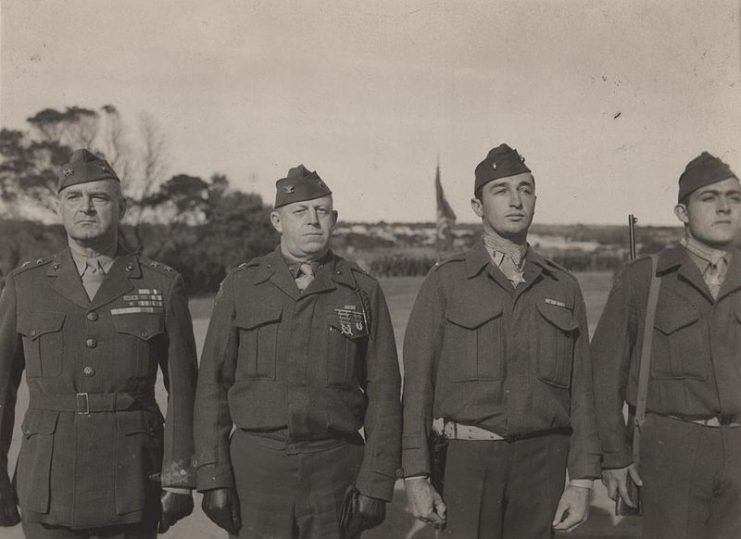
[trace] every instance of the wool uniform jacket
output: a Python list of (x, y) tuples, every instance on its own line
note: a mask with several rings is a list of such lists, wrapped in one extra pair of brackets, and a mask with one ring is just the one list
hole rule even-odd
[[(0, 302), (0, 473), (7, 473), (7, 454), (12, 436), (17, 391), (24, 369), (29, 390), (29, 406), (22, 424), (22, 442), (15, 475), (19, 504), (26, 520), (76, 528), (84, 528), (139, 522), (145, 518), (145, 510), (158, 503), (160, 487), (194, 487), (192, 413), (197, 371), (195, 348), (191, 319), (181, 277), (173, 269), (120, 249), (92, 302), (87, 296), (69, 249), (57, 255), (25, 263), (9, 275)], [(153, 396), (158, 367), (168, 390), (167, 417), (165, 422)]]

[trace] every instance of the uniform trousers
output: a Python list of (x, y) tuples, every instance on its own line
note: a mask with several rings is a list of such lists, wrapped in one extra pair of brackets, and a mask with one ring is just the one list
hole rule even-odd
[(451, 440), (447, 451), (443, 498), (447, 508), (447, 524), (444, 535), (456, 539), (532, 539), (552, 537), (552, 520), (564, 487), (570, 436), (566, 433), (556, 433), (509, 441), (502, 440), (488, 441)]
[(232, 434), (230, 452), (236, 487), (240, 502), (242, 526), (237, 537), (241, 539), (344, 539), (339, 524), (341, 506), (348, 487), (354, 484), (362, 461), (364, 449), (360, 435), (352, 441), (328, 440), (309, 442), (285, 442), (257, 435), (238, 429)]
[(741, 428), (703, 426), (694, 423), (649, 413), (642, 428), (640, 473), (644, 485), (641, 491), (643, 537), (654, 539), (726, 539), (741, 538)]
[(37, 522), (27, 522), (23, 521), (22, 526), (26, 539), (156, 539), (158, 522), (146, 522), (135, 524), (128, 524), (87, 529), (77, 529), (65, 527), (53, 526)]

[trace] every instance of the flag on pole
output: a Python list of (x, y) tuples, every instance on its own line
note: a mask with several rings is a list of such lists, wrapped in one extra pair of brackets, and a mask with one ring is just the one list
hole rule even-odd
[(440, 168), (438, 163), (436, 171), (435, 185), (436, 193), (436, 205), (437, 209), (436, 218), (436, 249), (437, 253), (448, 251), (452, 250), (453, 237), (452, 232), (452, 228), (456, 221), (456, 215), (445, 197), (440, 178)]

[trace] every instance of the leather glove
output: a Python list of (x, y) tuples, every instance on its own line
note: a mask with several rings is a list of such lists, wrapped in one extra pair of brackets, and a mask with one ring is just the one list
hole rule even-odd
[(386, 514), (386, 502), (378, 499), (367, 496), (361, 493), (357, 493), (353, 500), (353, 504), (349, 522), (346, 528), (346, 539), (354, 539), (360, 536), (363, 531), (373, 528), (379, 525), (384, 521)]
[(0, 474), (0, 526), (5, 527), (14, 526), (20, 522), (20, 518), (17, 506), (18, 501), (15, 491), (10, 482), (9, 477), (5, 474)]
[(183, 494), (167, 491), (163, 491), (160, 498), (161, 510), (161, 515), (158, 529), (159, 533), (164, 533), (173, 525), (182, 518), (186, 517), (192, 513), (194, 506), (192, 495), (188, 494)]
[(204, 492), (202, 504), (202, 508), (208, 518), (231, 535), (237, 535), (241, 525), (240, 507), (238, 497), (236, 491), (232, 488), (219, 488), (210, 490)]

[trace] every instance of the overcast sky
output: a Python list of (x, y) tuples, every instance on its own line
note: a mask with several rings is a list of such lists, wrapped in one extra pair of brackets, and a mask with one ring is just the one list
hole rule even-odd
[(348, 220), (418, 221), (434, 219), (434, 171), (439, 157), (445, 191), (461, 222), (475, 220), (469, 206), (475, 166), (493, 146), (505, 141), (523, 153), (536, 178), (538, 197), (536, 223), (624, 223), (627, 212), (637, 213), (641, 224), (675, 224), (676, 180), (688, 161), (705, 149), (719, 156), (741, 174), (741, 0), (585, 1), (339, 1), (1, 0), (0, 122), (4, 128), (25, 128), (25, 118), (47, 107), (115, 105), (132, 123), (143, 110), (154, 116), (168, 139), (170, 170), (208, 177), (215, 172), (226, 173), (237, 188), (258, 192), (272, 203), (275, 181), (300, 162), (317, 171), (333, 190), (341, 218)]

